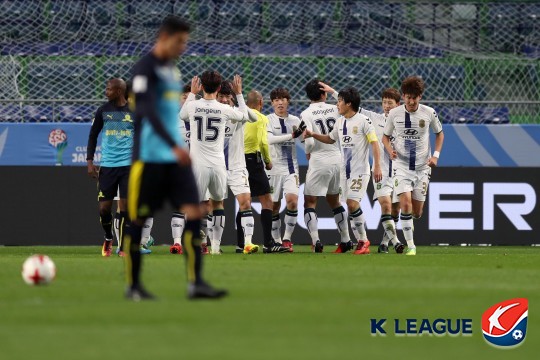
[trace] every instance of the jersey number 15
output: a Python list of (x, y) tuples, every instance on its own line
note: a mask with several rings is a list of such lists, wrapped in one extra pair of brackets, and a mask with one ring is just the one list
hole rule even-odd
[[(194, 119), (197, 123), (197, 141), (203, 141), (203, 131), (204, 133), (204, 141), (208, 141), (211, 142), (217, 140), (219, 133), (219, 128), (214, 125), (221, 122), (221, 118), (206, 118), (206, 123), (203, 117), (194, 117)], [(202, 130), (204, 126), (204, 131)]]

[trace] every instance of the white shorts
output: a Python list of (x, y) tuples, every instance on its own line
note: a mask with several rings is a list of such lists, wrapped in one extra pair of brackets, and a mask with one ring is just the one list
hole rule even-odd
[(295, 173), (291, 174), (281, 175), (268, 175), (272, 200), (274, 202), (279, 202), (283, 195), (291, 194), (298, 195), (299, 191), (299, 175)]
[[(239, 168), (241, 169), (227, 170), (227, 185), (231, 190), (234, 196), (245, 193), (249, 194), (251, 193), (248, 178), (249, 180), (249, 175), (246, 168)], [(226, 193), (224, 198), (227, 198), (228, 193)]]
[(196, 180), (199, 192), (199, 198), (204, 200), (209, 197), (211, 199), (217, 201), (223, 200), (227, 191), (227, 172), (225, 168), (212, 168), (194, 165), (193, 168), (194, 175)]
[(354, 175), (351, 174), (350, 178), (346, 180), (343, 190), (343, 199), (347, 200), (349, 199), (354, 200), (361, 203), (362, 198), (366, 193), (367, 187), (370, 180), (370, 174)]
[(391, 199), (392, 203), (399, 203), (399, 198), (394, 190), (394, 181), (392, 177), (387, 176), (383, 176), (382, 180), (378, 183), (376, 183), (374, 178), (372, 179), (374, 188), (374, 193), (373, 200), (377, 200), (380, 197), (387, 196), (391, 196), (392, 200)]
[(431, 169), (421, 170), (422, 171), (411, 170), (407, 170), (396, 168), (393, 175), (394, 187), (396, 195), (399, 195), (406, 192), (412, 192), (412, 199), (419, 201), (425, 201), (430, 179)]
[(307, 172), (304, 190), (304, 194), (310, 196), (325, 196), (328, 194), (332, 195), (339, 194), (340, 190), (340, 173), (341, 167), (339, 163), (322, 167), (314, 167), (310, 165)]

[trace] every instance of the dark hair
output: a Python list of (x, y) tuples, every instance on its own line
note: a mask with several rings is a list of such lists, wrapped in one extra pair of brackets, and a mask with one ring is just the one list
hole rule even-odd
[(338, 97), (342, 98), (343, 102), (347, 104), (348, 103), (350, 103), (353, 110), (357, 112), (359, 111), (361, 100), (360, 95), (357, 89), (353, 87), (347, 87), (338, 92)]
[(222, 80), (221, 86), (219, 92), (219, 94), (224, 95), (233, 95), (233, 92), (232, 87), (230, 81), (226, 80), (224, 80), (223, 82)]
[(124, 95), (126, 99), (126, 101), (129, 97), (130, 91), (131, 93), (132, 85), (132, 81), (130, 80), (128, 80), (125, 82), (126, 86), (125, 95)]
[(186, 21), (177, 16), (173, 15), (167, 15), (163, 20), (160, 26), (159, 31), (160, 35), (162, 33), (173, 34), (181, 32), (190, 32), (191, 28), (190, 24)]
[(321, 87), (319, 84), (320, 80), (316, 78), (308, 82), (305, 87), (305, 91), (308, 98), (313, 101), (319, 101), (324, 94), (325, 93), (322, 89), (321, 91)]
[(281, 99), (284, 98), (288, 100), (290, 103), (291, 97), (289, 91), (285, 88), (277, 88), (273, 90), (272, 90), (270, 94), (270, 98), (272, 102), (273, 100), (277, 99)]
[(425, 88), (424, 82), (421, 77), (415, 76), (411, 76), (404, 79), (401, 85), (401, 91), (404, 95), (406, 94), (415, 97), (421, 96), (424, 92)]
[(191, 92), (191, 84), (189, 83), (185, 83), (182, 89), (183, 94), (184, 93)]
[(222, 82), (222, 78), (220, 74), (216, 71), (206, 71), (202, 73), (201, 78), (201, 82), (203, 89), (206, 93), (215, 93), (219, 88)]
[(382, 91), (381, 98), (384, 99), (391, 99), (395, 100), (396, 103), (399, 104), (401, 99), (401, 96), (398, 90), (394, 88), (388, 88)]

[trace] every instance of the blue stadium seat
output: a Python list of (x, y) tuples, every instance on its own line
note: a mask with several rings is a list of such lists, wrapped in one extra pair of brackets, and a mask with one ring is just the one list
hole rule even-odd
[(405, 62), (400, 64), (399, 71), (399, 78), (403, 79), (408, 76), (420, 76), (425, 81), (426, 87), (424, 99), (463, 99), (464, 93), (464, 80), (465, 74), (463, 66), (459, 65), (454, 65), (442, 64), (438, 62), (420, 63), (416, 63), (410, 64)]
[(478, 121), (478, 108), (458, 107), (454, 107), (452, 114), (452, 121), (450, 122), (461, 124), (472, 124)]
[(24, 119), (27, 122), (50, 122), (54, 121), (53, 112), (53, 107), (48, 105), (25, 105), (23, 109)]
[(326, 64), (324, 76), (324, 80), (337, 90), (339, 90), (347, 86), (354, 86), (359, 90), (361, 98), (366, 99), (380, 100), (380, 95), (383, 89), (391, 86), (391, 69), (389, 64), (385, 63), (358, 61), (352, 61), (349, 59), (337, 59)]
[(201, 56), (206, 54), (207, 44), (203, 43), (191, 42), (191, 40), (188, 44), (187, 51), (186, 49), (185, 55), (194, 56)]
[(258, 2), (241, 0), (215, 0), (216, 8), (215, 12), (219, 31), (219, 38), (226, 41), (230, 38), (235, 39), (241, 37), (246, 41), (259, 41), (261, 23), (260, 19), (262, 14), (262, 2)]
[(315, 47), (306, 44), (276, 43), (250, 43), (250, 54), (257, 56), (306, 56), (315, 55), (314, 51)]
[(22, 119), (22, 115), (21, 106), (19, 105), (8, 104), (4, 104), (0, 103), (0, 122), (20, 122)]
[(524, 44), (522, 47), (522, 53), (527, 57), (535, 59), (539, 59), (540, 57), (540, 46), (528, 44)]
[(262, 93), (264, 97), (269, 97), (270, 91), (275, 88), (280, 87), (287, 87), (293, 99), (305, 99), (304, 85), (310, 80), (318, 76), (318, 72), (317, 63), (306, 59), (290, 60), (254, 58), (251, 64), (251, 76), (253, 80), (253, 85)]
[(230, 43), (221, 42), (217, 43), (211, 43), (207, 44), (207, 48), (206, 53), (207, 55), (220, 56), (241, 56), (245, 55), (249, 53), (249, 49), (247, 45), (242, 43)]
[(273, 4), (271, 17), (263, 17), (264, 26), (267, 31), (266, 35), (270, 41), (279, 41), (284, 35), (291, 42), (300, 43), (306, 39), (306, 33), (303, 19), (305, 15), (305, 7), (308, 2), (295, 2), (280, 1), (273, 3)]
[(125, 24), (128, 24), (128, 34), (129, 38), (139, 41), (150, 41), (154, 39), (161, 23), (164, 17), (172, 13), (173, 8), (170, 0), (155, 0), (151, 1), (143, 0), (130, 0), (128, 10), (129, 14)]
[(189, 19), (194, 26), (192, 33), (192, 38), (196, 39), (205, 38), (215, 38), (218, 24), (216, 16), (215, 17), (216, 6), (212, 0), (201, 0), (197, 1), (191, 0), (176, 0), (173, 6), (173, 13), (183, 17)]
[(34, 52), (34, 44), (24, 43), (6, 43), (4, 44), (0, 44), (0, 55), (32, 55)]
[(88, 122), (92, 121), (95, 112), (98, 106), (88, 105), (65, 105), (56, 107), (56, 114), (60, 122)]
[(85, 18), (82, 37), (84, 41), (93, 42), (100, 42), (104, 39), (119, 39), (127, 36), (127, 29), (130, 25), (129, 21), (129, 8), (127, 2), (111, 0), (88, 0), (87, 8), (88, 14)]
[(83, 17), (86, 11), (85, 6), (86, 1), (51, 1), (48, 9), (48, 13), (46, 17), (47, 25), (50, 29), (56, 29), (48, 33), (48, 37), (49, 41), (65, 41), (67, 37), (69, 37), (79, 33), (83, 28), (83, 24), (84, 20)]
[(105, 79), (109, 79), (113, 78), (118, 77), (125, 79), (129, 79), (131, 76), (131, 70), (133, 65), (133, 61), (112, 61), (104, 63), (102, 68)]
[(509, 109), (506, 107), (492, 107), (483, 107), (480, 112), (478, 117), (479, 122), (486, 124), (507, 124), (510, 122), (509, 113)]
[(152, 48), (152, 43), (148, 42), (122, 42), (117, 45), (117, 54), (123, 56), (138, 56), (148, 53)]
[(86, 60), (84, 61), (75, 61), (68, 64), (40, 61), (30, 61), (27, 66), (28, 91), (27, 96), (33, 99), (65, 98), (68, 99), (77, 99), (86, 98), (95, 92), (95, 62)]
[(34, 45), (32, 55), (46, 55), (50, 56), (65, 55), (70, 55), (70, 45), (63, 43), (38, 43)]
[(116, 55), (118, 52), (117, 47), (117, 43), (101, 42), (96, 43), (92, 42), (78, 42), (71, 44), (71, 54), (79, 56), (93, 56)]

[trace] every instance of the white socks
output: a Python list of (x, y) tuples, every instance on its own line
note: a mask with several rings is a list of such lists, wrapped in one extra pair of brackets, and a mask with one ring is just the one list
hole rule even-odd
[(334, 217), (336, 225), (341, 237), (341, 242), (346, 242), (350, 241), (349, 230), (347, 220), (346, 212), (343, 206), (339, 206), (338, 208), (334, 209), (333, 210)]
[(287, 209), (286, 212), (284, 220), (285, 220), (285, 230), (283, 238), (285, 240), (291, 240), (293, 231), (294, 231), (297, 221), (298, 211), (296, 210), (291, 210)]
[(355, 236), (357, 241), (367, 241), (367, 236), (365, 228), (365, 218), (361, 209), (359, 208), (351, 213), (350, 212), (349, 218), (353, 232)]
[(407, 243), (408, 248), (415, 248), (414, 240), (413, 239), (413, 222), (412, 215), (410, 214), (404, 214), (402, 213), (400, 219), (401, 217), (402, 228), (405, 239)]
[(317, 241), (319, 241), (320, 240), (318, 230), (318, 218), (317, 216), (314, 208), (306, 208), (304, 211), (304, 220), (312, 240), (312, 244), (315, 245)]
[(244, 236), (244, 241), (245, 241), (244, 245), (252, 245), (252, 239), (254, 231), (254, 219), (253, 215), (252, 210), (244, 210), (246, 211), (241, 211), (239, 212), (241, 219), (241, 225), (243, 230)]
[(171, 221), (171, 228), (173, 240), (174, 245), (175, 244), (181, 244), (181, 240), (183, 232), (184, 232), (185, 224), (185, 215), (180, 213), (175, 212), (172, 216)]

